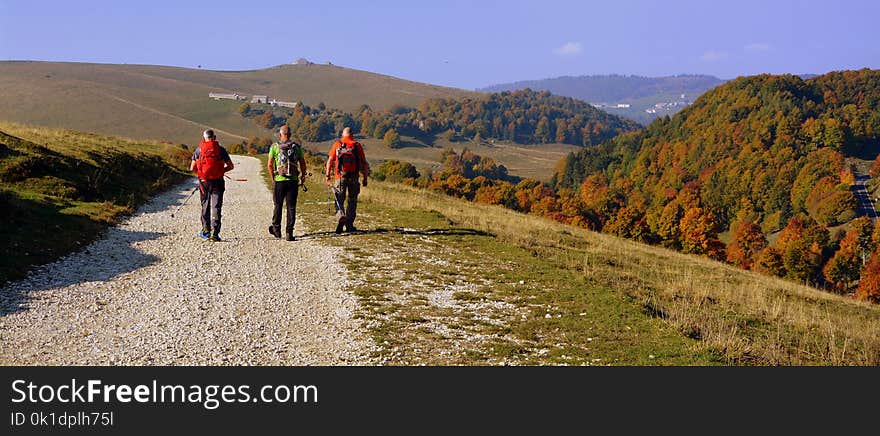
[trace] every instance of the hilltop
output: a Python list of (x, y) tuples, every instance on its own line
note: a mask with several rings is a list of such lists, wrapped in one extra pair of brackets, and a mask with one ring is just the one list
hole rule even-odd
[(351, 112), (363, 103), (380, 111), (397, 104), (416, 106), (427, 98), (444, 98), (477, 97), (480, 93), (414, 82), (383, 75), (331, 65), (281, 65), (265, 69), (245, 71), (218, 71), (162, 66), (18, 61), (2, 61), (0, 65), (0, 119), (38, 125), (73, 129), (127, 137), (190, 143), (198, 139), (198, 132), (208, 126), (215, 127), (222, 142), (236, 142), (254, 136), (265, 135), (266, 131), (241, 118), (235, 110), (240, 102), (209, 100), (209, 92), (237, 93), (245, 95), (267, 95), (278, 100), (303, 102), (315, 106), (322, 103)]
[(660, 77), (647, 77), (632, 75), (618, 75), (567, 76), (538, 80), (530, 80), (494, 85), (479, 89), (484, 92), (500, 92), (521, 89), (546, 90), (558, 95), (570, 97), (589, 102), (610, 113), (626, 117), (646, 125), (655, 118), (676, 113), (708, 90), (725, 82), (717, 77), (705, 75), (683, 75)]

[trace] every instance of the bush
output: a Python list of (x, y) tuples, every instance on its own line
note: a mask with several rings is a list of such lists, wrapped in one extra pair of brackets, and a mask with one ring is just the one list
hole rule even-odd
[(400, 146), (401, 142), (399, 133), (394, 129), (389, 129), (384, 135), (383, 139), (383, 143), (390, 148), (397, 148)]
[(407, 179), (418, 179), (420, 175), (416, 168), (411, 163), (394, 160), (390, 160), (385, 162), (384, 162), (372, 172), (372, 177), (376, 179), (376, 180), (400, 183)]

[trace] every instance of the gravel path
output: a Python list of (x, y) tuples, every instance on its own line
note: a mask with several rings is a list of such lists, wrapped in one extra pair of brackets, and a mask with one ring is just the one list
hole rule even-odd
[[(123, 223), (108, 230), (104, 237), (86, 248), (55, 263), (35, 269), (25, 280), (8, 284), (0, 293), (7, 315), (0, 317), (0, 364), (93, 365), (339, 365), (370, 364), (370, 342), (360, 322), (353, 317), (358, 305), (355, 297), (345, 291), (346, 270), (335, 258), (335, 250), (316, 241), (289, 242), (272, 238), (267, 231), (272, 211), (272, 200), (260, 173), (260, 162), (256, 158), (235, 156), (236, 169), (229, 175), (249, 182), (228, 181), (223, 210), (222, 242), (210, 243), (195, 236), (199, 228), (197, 193), (172, 219), (171, 214), (196, 185), (192, 180), (156, 198)], [(304, 233), (304, 223), (299, 218), (295, 234)], [(10, 304), (20, 294), (21, 301)]]

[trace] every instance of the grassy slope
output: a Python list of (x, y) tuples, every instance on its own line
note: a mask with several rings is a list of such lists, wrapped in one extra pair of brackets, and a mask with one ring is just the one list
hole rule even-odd
[(338, 246), (364, 310), (361, 315), (383, 349), (381, 357), (389, 364), (468, 364), (759, 365), (877, 365), (880, 361), (880, 308), (703, 259), (567, 226), (496, 207), (483, 206), (408, 187), (374, 181), (361, 192), (358, 227), (365, 233), (340, 236), (331, 233), (334, 224), (327, 208), (327, 191), (316, 179), (309, 182), (312, 189), (300, 197), (298, 213), (310, 230), (304, 238), (316, 238)]
[(218, 132), (221, 142), (238, 141), (240, 136), (249, 137), (268, 133), (234, 113), (235, 102), (214, 102), (206, 97), (209, 92), (234, 91), (244, 95), (267, 94), (280, 100), (303, 101), (313, 106), (322, 101), (329, 106), (351, 111), (364, 102), (378, 109), (385, 109), (396, 103), (414, 106), (428, 97), (458, 97), (479, 95), (473, 92), (418, 83), (367, 72), (326, 65), (299, 66), (285, 65), (254, 71), (215, 71), (159, 66), (40, 62), (7, 62), (0, 62), (0, 119), (52, 127), (71, 128), (108, 134), (189, 143), (196, 141), (201, 130), (209, 126), (229, 133)]
[(86, 245), (104, 229), (157, 193), (183, 179), (183, 168), (188, 169), (189, 152), (164, 144), (124, 139), (71, 131), (36, 128), (5, 122), (0, 122), (0, 224), (0, 281), (20, 277), (30, 266), (46, 263)]

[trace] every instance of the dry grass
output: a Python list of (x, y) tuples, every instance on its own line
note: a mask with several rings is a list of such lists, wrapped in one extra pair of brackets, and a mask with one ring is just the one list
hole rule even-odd
[(724, 264), (581, 229), (518, 213), (498, 207), (473, 204), (441, 195), (398, 185), (375, 183), (361, 194), (365, 200), (400, 208), (417, 208), (436, 211), (463, 226), (492, 233), (505, 240), (588, 278), (592, 284), (612, 291), (623, 292), (642, 305), (647, 315), (660, 318), (688, 337), (698, 340), (702, 347), (721, 356), (728, 364), (792, 365), (880, 365), (880, 307), (755, 273), (740, 270)]

